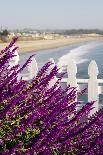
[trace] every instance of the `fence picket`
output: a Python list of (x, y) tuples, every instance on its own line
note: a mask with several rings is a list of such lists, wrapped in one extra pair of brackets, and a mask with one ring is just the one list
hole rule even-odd
[(27, 67), (30, 74), (29, 75), (29, 79), (31, 79), (35, 77), (36, 77), (36, 76), (38, 72), (38, 66), (35, 58), (33, 57), (31, 62)]
[[(67, 85), (71, 84), (70, 85), (70, 86), (75, 87), (79, 86), (77, 84), (77, 80), (76, 76), (77, 72), (77, 68), (76, 64), (74, 60), (69, 60), (69, 62), (67, 68), (68, 79), (67, 80)], [(77, 100), (77, 94), (75, 100), (76, 102)], [(78, 110), (78, 107), (75, 109)]]
[[(16, 49), (14, 53), (15, 56), (12, 58), (11, 58), (9, 63), (10, 67), (10, 68), (18, 64), (20, 59), (19, 56), (18, 52), (17, 51)], [(10, 50), (12, 51), (15, 47), (12, 47)]]
[(77, 72), (77, 68), (76, 63), (72, 60), (70, 60), (68, 65), (67, 68), (67, 72), (68, 76), (67, 85), (69, 85), (69, 84), (74, 87), (77, 87), (77, 80), (76, 76)]
[[(68, 60), (69, 62), (67, 68), (67, 72), (68, 76), (67, 78), (63, 78), (62, 81), (63, 82), (67, 83), (68, 86), (69, 84), (73, 87), (77, 87), (77, 90), (80, 91), (79, 85), (85, 83), (83, 84), (88, 84), (88, 99), (89, 103), (91, 101), (97, 101), (94, 104), (94, 109), (91, 111), (90, 115), (94, 114), (97, 110), (98, 112), (99, 106), (99, 94), (103, 94), (102, 88), (103, 88), (102, 86), (98, 86), (99, 83), (103, 83), (103, 80), (101, 79), (97, 79), (98, 73), (99, 75), (98, 67), (95, 61), (93, 59), (91, 62), (88, 67), (88, 71), (89, 79), (77, 79), (76, 76), (77, 72), (77, 68), (76, 63), (72, 60)], [(32, 60), (32, 61), (28, 67), (29, 72), (29, 76), (28, 77), (23, 76), (23, 78), (29, 80), (36, 76), (38, 72), (38, 65), (34, 57)], [(17, 50), (15, 55), (16, 55), (12, 60), (10, 63), (11, 67), (17, 64), (18, 64), (19, 60), (19, 56), (17, 52)], [(55, 75), (54, 79), (52, 79), (49, 83), (48, 88), (50, 88), (54, 85), (58, 78)], [(55, 65), (55, 62), (53, 58), (50, 58), (49, 61), (51, 61), (53, 63), (50, 67), (50, 68), (49, 72)], [(76, 99), (77, 101), (77, 98)]]
[(91, 101), (97, 101), (94, 103), (94, 107), (96, 107), (91, 111), (91, 115), (95, 113), (97, 110), (98, 112), (98, 100), (99, 96), (98, 91), (98, 81), (97, 77), (99, 73), (97, 64), (96, 63), (93, 59), (89, 65), (88, 70), (89, 79), (88, 82), (88, 99), (89, 103)]
[[(51, 80), (49, 82), (48, 88), (52, 88), (50, 87), (54, 86), (55, 82), (56, 84), (57, 78), (55, 75), (54, 78)], [(50, 71), (54, 68), (56, 64), (55, 63), (54, 59), (52, 58), (50, 58), (49, 61), (53, 63), (52, 64), (50, 67)]]
[[(20, 61), (19, 55), (16, 49), (14, 53), (15, 56), (10, 59), (9, 63), (10, 67), (8, 68), (12, 68), (14, 66), (19, 64), (19, 59)], [(17, 79), (18, 80), (22, 79), (21, 78), (21, 74), (19, 72)], [(14, 45), (10, 50), (12, 51), (15, 47)]]

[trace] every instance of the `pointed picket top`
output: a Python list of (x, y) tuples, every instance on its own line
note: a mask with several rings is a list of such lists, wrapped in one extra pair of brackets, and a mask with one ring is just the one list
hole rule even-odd
[[(9, 64), (9, 68), (13, 67), (14, 66), (19, 64), (19, 59), (20, 61), (19, 55), (17, 51), (18, 50), (15, 50), (13, 55), (16, 55), (10, 59)], [(21, 78), (21, 74), (19, 73), (17, 78), (18, 82)], [(12, 51), (15, 47), (15, 45), (11, 47), (10, 49), (11, 53)]]
[(16, 64), (18, 64), (20, 59), (19, 60), (19, 55), (16, 49), (15, 54), (17, 56), (14, 57), (15, 63)]
[(67, 85), (69, 85), (69, 84), (74, 87), (77, 87), (77, 81), (76, 77), (77, 71), (77, 67), (75, 61), (71, 59), (72, 60), (69, 60), (67, 68), (67, 72), (68, 76)]
[(50, 70), (51, 69), (56, 65), (59, 70), (58, 69), (58, 73), (61, 73), (62, 71), (62, 69), (60, 69), (58, 64), (56, 64), (53, 58), (50, 58), (49, 61), (53, 64), (50, 66)]
[[(77, 71), (77, 67), (75, 61), (71, 59), (71, 61), (69, 58), (68, 62), (67, 71), (68, 76), (67, 83), (68, 86), (70, 84), (71, 87), (77, 87), (77, 89), (78, 89), (77, 85), (78, 87), (77, 83), (77, 79), (76, 77)], [(76, 102), (77, 100), (77, 94), (75, 100)], [(78, 109), (77, 107), (76, 110)]]
[(56, 65), (54, 59), (52, 58), (50, 58), (49, 61), (50, 62), (52, 63), (49, 68), (48, 73), (50, 73), (50, 72), (55, 66)]
[(69, 62), (67, 67), (68, 77), (70, 75), (74, 75), (74, 77), (77, 73), (77, 66), (74, 60), (73, 59), (69, 59)]
[(92, 60), (89, 65), (88, 70), (88, 74), (91, 78), (91, 75), (93, 77), (94, 76), (98, 76), (99, 72), (97, 64), (95, 60)]
[[(10, 63), (9, 61), (10, 68), (18, 64), (20, 59), (19, 56), (18, 52), (17, 51), (16, 49), (14, 53), (15, 56), (11, 58)], [(16, 47), (14, 46), (10, 48), (10, 52), (11, 51)]]
[[(55, 75), (54, 78), (49, 81), (48, 89), (49, 88), (50, 89), (53, 85), (54, 87), (54, 85), (58, 79)], [(54, 60), (55, 59), (51, 58), (48, 60), (52, 63), (50, 67), (49, 66), (50, 70), (49, 71), (51, 71), (55, 66), (56, 65)], [(48, 72), (48, 73), (49, 73), (50, 72)]]
[(36, 59), (33, 57), (31, 62), (28, 66), (27, 69), (28, 67), (29, 75), (30, 79), (34, 78), (37, 74), (38, 72), (38, 67)]
[(51, 64), (50, 68), (51, 70), (54, 66), (55, 68), (56, 63), (55, 65), (55, 62), (53, 58), (50, 58), (49, 61), (53, 64)]
[(98, 67), (95, 61), (96, 60), (92, 60), (90, 64), (89, 63), (88, 72), (89, 77), (88, 84), (88, 100), (89, 102), (94, 101), (95, 101), (94, 106), (93, 104), (94, 109), (90, 111), (90, 115), (93, 115), (97, 110), (98, 112), (99, 106), (99, 98), (98, 85), (98, 81), (97, 77), (99, 73)]
[(49, 61), (53, 63), (55, 66), (55, 62), (53, 58), (50, 58)]

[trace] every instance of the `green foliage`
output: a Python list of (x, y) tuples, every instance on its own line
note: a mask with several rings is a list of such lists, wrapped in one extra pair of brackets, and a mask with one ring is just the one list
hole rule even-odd
[(0, 32), (0, 35), (3, 36), (8, 36), (9, 35), (9, 31), (6, 29), (4, 30), (2, 31), (4, 32)]

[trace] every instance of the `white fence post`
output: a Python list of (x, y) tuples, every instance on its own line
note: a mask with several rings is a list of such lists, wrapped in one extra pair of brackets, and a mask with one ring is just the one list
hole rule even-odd
[(33, 57), (31, 62), (28, 66), (27, 69), (28, 67), (29, 75), (29, 79), (31, 79), (35, 77), (36, 77), (36, 76), (38, 72), (38, 66), (35, 58)]
[[(55, 75), (54, 78), (50, 81), (49, 82), (48, 88), (50, 89), (53, 85), (54, 87), (55, 82), (56, 84), (57, 78)], [(50, 67), (50, 72), (53, 68), (53, 66), (54, 68), (56, 64), (55, 63), (54, 59), (52, 58), (50, 58), (49, 61), (53, 63), (52, 64)]]
[(99, 98), (98, 91), (98, 82), (97, 77), (99, 73), (97, 64), (96, 63), (93, 59), (89, 65), (88, 70), (89, 79), (88, 82), (88, 100), (89, 102), (94, 101), (96, 101), (93, 106), (94, 108), (90, 113), (90, 115), (94, 114), (97, 110), (98, 112), (98, 106), (99, 108), (98, 101), (98, 96)]

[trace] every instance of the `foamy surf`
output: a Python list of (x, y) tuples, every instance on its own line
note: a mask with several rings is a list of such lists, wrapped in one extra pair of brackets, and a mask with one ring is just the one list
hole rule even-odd
[(69, 53), (64, 55), (65, 56), (60, 57), (58, 61), (58, 66), (60, 67), (68, 65), (69, 60), (71, 60), (71, 59), (75, 61), (77, 63), (75, 64), (80, 64), (85, 62), (88, 61), (90, 61), (86, 58), (86, 54), (90, 53), (92, 49), (93, 49), (99, 44), (90, 43), (92, 44), (88, 44), (80, 46), (69, 51)]

